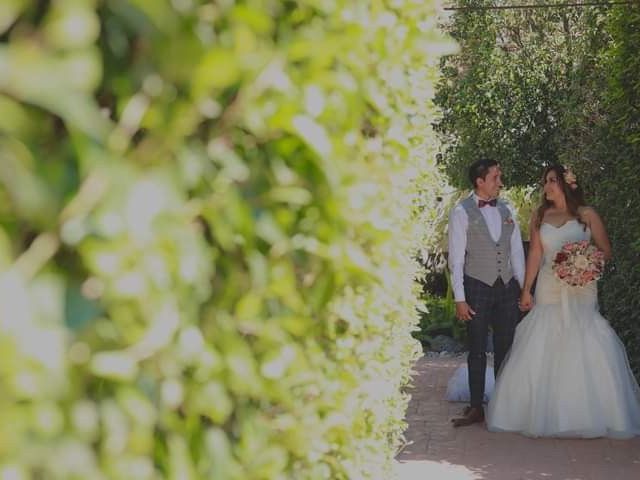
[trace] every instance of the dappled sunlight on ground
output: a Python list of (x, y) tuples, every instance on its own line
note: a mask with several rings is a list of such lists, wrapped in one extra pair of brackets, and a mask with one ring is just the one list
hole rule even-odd
[(397, 456), (396, 472), (401, 480), (640, 480), (640, 436), (630, 440), (529, 438), (516, 434), (488, 432), (483, 424), (456, 429), (451, 426), (450, 419), (460, 414), (465, 404), (446, 402), (445, 395), (447, 381), (465, 358), (430, 358), (424, 357), (415, 365), (414, 386), (411, 390), (412, 399), (407, 412), (406, 419), (409, 425), (405, 433), (407, 443)]
[(400, 479), (405, 480), (478, 480), (484, 478), (465, 467), (460, 465), (454, 465), (448, 462), (440, 462), (423, 460), (421, 461), (401, 461), (396, 463), (396, 471)]

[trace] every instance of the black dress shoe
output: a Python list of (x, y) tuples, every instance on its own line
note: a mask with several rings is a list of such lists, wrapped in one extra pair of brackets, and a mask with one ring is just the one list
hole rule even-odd
[(463, 416), (456, 418), (452, 419), (453, 427), (459, 427), (471, 425), (475, 423), (481, 423), (485, 421), (484, 411), (482, 407), (467, 407), (463, 413)]

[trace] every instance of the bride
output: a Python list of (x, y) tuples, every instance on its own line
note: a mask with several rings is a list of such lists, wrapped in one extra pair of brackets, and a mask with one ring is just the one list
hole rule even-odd
[[(566, 242), (589, 240), (603, 252), (606, 260), (611, 257), (611, 246), (601, 219), (594, 209), (584, 205), (580, 188), (573, 173), (561, 166), (550, 166), (543, 172), (544, 196), (542, 204), (532, 218), (529, 255), (527, 261), (524, 287), (520, 299), (520, 308), (529, 312), (517, 327), (512, 347), (499, 373), (488, 408), (487, 425), (489, 430), (518, 432), (529, 436), (625, 438), (640, 434), (640, 388), (630, 369), (623, 345), (608, 323), (598, 312), (596, 281), (582, 287), (569, 286), (554, 277), (551, 266), (554, 255)], [(536, 275), (537, 281), (534, 304), (530, 291)]]

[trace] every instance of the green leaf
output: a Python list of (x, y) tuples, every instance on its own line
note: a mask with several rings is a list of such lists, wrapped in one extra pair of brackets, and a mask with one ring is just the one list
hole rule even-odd
[(235, 57), (233, 53), (227, 50), (219, 49), (215, 49), (208, 52), (202, 59), (194, 72), (193, 79), (192, 93), (194, 98), (199, 99), (210, 94), (213, 89), (220, 89), (228, 87), (232, 85), (239, 79), (240, 71)]
[(26, 8), (27, 4), (27, 0), (4, 0), (0, 6), (0, 34), (3, 34), (14, 22), (18, 17), (22, 11)]

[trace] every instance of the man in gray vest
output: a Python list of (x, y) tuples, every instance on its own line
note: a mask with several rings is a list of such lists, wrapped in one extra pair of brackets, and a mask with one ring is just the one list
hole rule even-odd
[(500, 167), (496, 161), (482, 158), (469, 167), (469, 178), (475, 191), (458, 204), (450, 213), (448, 233), (449, 264), (456, 307), (456, 317), (467, 324), (469, 348), (468, 359), (470, 406), (466, 407), (461, 417), (452, 420), (455, 427), (470, 425), (484, 421), (483, 401), (485, 384), (487, 336), (490, 325), (493, 332), (494, 358), (494, 372), (498, 373), (502, 362), (512, 343), (516, 326), (520, 316), (518, 301), (524, 278), (524, 254), (520, 230), (516, 222), (514, 209), (498, 197), (502, 184)]

